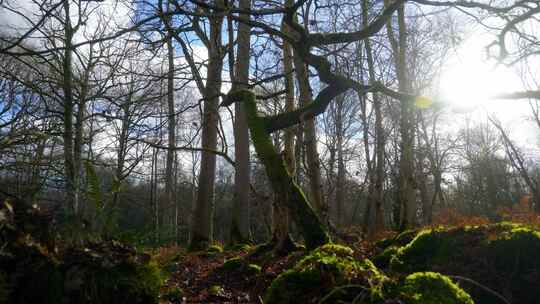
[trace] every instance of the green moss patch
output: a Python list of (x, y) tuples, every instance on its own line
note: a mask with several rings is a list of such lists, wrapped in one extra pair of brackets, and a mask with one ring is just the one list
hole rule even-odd
[(438, 273), (430, 272), (421, 272), (412, 274), (406, 277), (404, 281), (399, 288), (399, 296), (404, 303), (411, 304), (475, 304), (469, 295), (447, 277)]
[(242, 260), (242, 258), (237, 256), (226, 260), (221, 268), (225, 271), (232, 271), (240, 269), (244, 266), (244, 264)]
[(163, 282), (163, 276), (156, 262), (151, 260), (149, 256), (141, 255), (118, 243), (107, 246), (81, 249), (75, 249), (67, 253), (65, 259), (66, 263), (62, 266), (66, 282), (65, 296), (73, 303), (157, 303), (160, 289)]
[(222, 246), (218, 244), (214, 244), (210, 246), (209, 247), (206, 252), (211, 255), (213, 254), (222, 253), (224, 251)]
[(379, 268), (384, 269), (389, 267), (391, 259), (392, 259), (394, 255), (398, 252), (399, 248), (399, 247), (394, 246), (390, 246), (383, 250), (383, 252), (377, 255), (373, 258), (373, 263)]
[(253, 246), (243, 243), (239, 243), (241, 244), (235, 244), (229, 247), (229, 249), (233, 251), (248, 252), (253, 248)]
[(387, 278), (379, 272), (373, 264), (368, 260), (360, 262), (353, 259), (353, 250), (348, 247), (332, 244), (326, 244), (316, 249), (297, 263), (295, 267), (284, 272), (274, 280), (265, 295), (265, 303), (273, 304), (278, 303), (310, 303), (332, 292), (334, 288), (345, 285), (350, 285), (350, 288), (340, 288), (340, 292), (333, 292), (331, 297), (325, 297), (325, 303), (335, 303), (339, 301), (352, 301), (358, 294), (369, 290), (367, 298), (372, 299), (381, 298), (382, 284)]
[(393, 237), (381, 240), (376, 242), (375, 246), (382, 249), (385, 249), (392, 246), (397, 247), (403, 246), (406, 245), (414, 239), (422, 230), (416, 229), (409, 229), (411, 230), (406, 230), (398, 234)]
[(249, 263), (240, 256), (236, 256), (226, 260), (220, 268), (218, 268), (218, 271), (223, 273), (236, 272), (242, 273), (249, 276), (258, 274), (261, 272), (261, 268), (258, 264)]

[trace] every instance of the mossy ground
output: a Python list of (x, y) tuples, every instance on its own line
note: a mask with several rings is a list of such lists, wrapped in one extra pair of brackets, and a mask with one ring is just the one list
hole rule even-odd
[(155, 262), (151, 261), (149, 256), (139, 253), (132, 247), (116, 242), (87, 243), (83, 246), (71, 247), (65, 247), (59, 252), (49, 251), (29, 235), (6, 245), (3, 252), (0, 256), (0, 303), (50, 303), (54, 304), (71, 303), (157, 303), (160, 289), (163, 279), (160, 269)]
[(398, 297), (404, 302), (408, 304), (474, 304), (472, 298), (464, 291), (447, 277), (438, 273), (430, 272), (419, 272), (407, 276), (403, 282), (398, 287)]
[[(509, 223), (501, 223), (489, 225), (459, 227), (447, 229), (434, 229), (422, 231), (408, 244), (397, 249), (390, 260), (390, 271), (397, 273), (411, 273), (419, 271), (435, 271), (471, 279), (503, 296), (512, 303), (535, 304), (540, 297), (540, 290), (537, 285), (540, 280), (540, 232), (521, 225)], [(483, 304), (500, 302), (500, 298), (492, 293), (469, 282), (465, 281), (461, 284), (473, 297), (476, 303)]]
[(338, 301), (350, 301), (367, 288), (369, 292), (368, 298), (373, 299), (380, 297), (381, 285), (386, 279), (369, 260), (358, 261), (353, 258), (353, 250), (349, 247), (333, 244), (327, 244), (316, 249), (304, 258), (293, 268), (283, 273), (273, 281), (265, 296), (265, 303), (310, 303), (327, 295), (336, 287), (349, 284), (351, 288), (341, 290), (326, 299), (327, 303), (334, 303)]

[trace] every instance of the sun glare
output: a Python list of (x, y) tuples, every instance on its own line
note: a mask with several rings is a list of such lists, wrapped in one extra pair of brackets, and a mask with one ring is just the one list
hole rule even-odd
[(501, 65), (496, 65), (494, 61), (487, 61), (484, 47), (489, 43), (484, 40), (473, 36), (464, 42), (454, 55), (447, 61), (443, 70), (440, 81), (440, 91), (442, 99), (457, 111), (472, 111), (478, 108), (486, 108), (494, 110), (499, 107), (504, 106), (501, 101), (497, 101), (492, 97), (501, 93), (517, 91), (522, 87), (519, 77), (508, 67)]

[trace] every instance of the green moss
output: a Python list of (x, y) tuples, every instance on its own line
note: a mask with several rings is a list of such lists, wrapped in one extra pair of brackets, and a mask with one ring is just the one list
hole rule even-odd
[(421, 230), (416, 229), (412, 229), (410, 230), (406, 230), (391, 238), (384, 239), (376, 242), (374, 246), (381, 248), (381, 249), (385, 249), (391, 246), (404, 246), (411, 242)]
[(438, 273), (430, 272), (418, 272), (410, 275), (406, 277), (404, 282), (399, 289), (399, 296), (406, 304), (475, 304), (469, 295), (447, 277)]
[(171, 288), (165, 293), (164, 292), (163, 298), (169, 301), (174, 303), (181, 302), (184, 293), (182, 289), (176, 286), (175, 286)]
[(377, 255), (373, 258), (373, 263), (379, 268), (388, 268), (390, 264), (391, 259), (396, 255), (399, 249), (399, 247), (395, 246), (391, 246), (386, 248), (383, 252)]
[(390, 266), (393, 271), (406, 272), (422, 271), (429, 270), (431, 265), (435, 263), (444, 263), (448, 261), (454, 249), (455, 241), (453, 238), (449, 238), (443, 230), (424, 230), (417, 234), (415, 238), (408, 244), (398, 249), (394, 256), (390, 259)]
[(247, 272), (251, 274), (257, 274), (261, 273), (261, 266), (260, 266), (256, 264), (248, 264), (246, 270), (247, 268)]
[(316, 299), (320, 299), (332, 291), (335, 287), (345, 285), (354, 284), (356, 287), (333, 293), (332, 297), (326, 299), (327, 303), (335, 303), (339, 301), (350, 301), (359, 293), (367, 287), (370, 291), (370, 298), (381, 298), (382, 284), (386, 279), (369, 260), (359, 262), (354, 259), (352, 249), (341, 245), (327, 244), (316, 249), (297, 263), (295, 267), (283, 273), (274, 280), (265, 295), (265, 303), (273, 304), (294, 303), (310, 303)]
[(226, 260), (222, 266), (221, 269), (225, 271), (232, 271), (237, 270), (242, 268), (244, 264), (241, 258), (242, 257), (237, 256)]
[(221, 286), (217, 285), (213, 285), (208, 289), (208, 293), (211, 295), (217, 296), (223, 293), (224, 293), (224, 288)]
[[(239, 90), (234, 92), (229, 93), (228, 99), (241, 101), (245, 110), (246, 115), (251, 137), (257, 154), (264, 166), (274, 192), (286, 195), (288, 199), (281, 202), (285, 204), (290, 211), (293, 218), (300, 230), (308, 248), (313, 249), (330, 241), (330, 238), (326, 229), (309, 203), (304, 193), (288, 172), (286, 165), (281, 155), (274, 146), (268, 128), (269, 118), (259, 116), (254, 93), (248, 90)], [(285, 116), (294, 114), (287, 113), (280, 118), (287, 120)]]
[(223, 247), (221, 245), (217, 244), (214, 244), (207, 248), (207, 253), (212, 254), (222, 253), (223, 251)]
[(152, 261), (146, 264), (136, 267), (136, 275), (132, 281), (129, 285), (133, 287), (133, 291), (137, 292), (141, 297), (147, 298), (152, 300), (157, 299), (161, 287), (164, 281), (163, 275), (160, 269), (155, 261)]
[(98, 265), (88, 265), (86, 269), (80, 269), (80, 272), (73, 271), (73, 275), (68, 279), (82, 283), (78, 286), (74, 286), (69, 294), (70, 301), (74, 303), (102, 303), (106, 304), (121, 303), (157, 303), (160, 289), (164, 280), (160, 270), (155, 262), (152, 261), (144, 265), (132, 264), (123, 264), (115, 266), (111, 268), (103, 268)]
[(248, 252), (254, 247), (248, 244), (242, 243), (238, 243), (240, 244), (235, 244), (231, 246), (230, 245), (230, 250), (236, 251), (247, 252)]

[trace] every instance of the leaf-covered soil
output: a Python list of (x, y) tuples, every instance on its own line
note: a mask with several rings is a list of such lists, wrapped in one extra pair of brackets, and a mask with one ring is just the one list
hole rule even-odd
[[(386, 234), (384, 238), (377, 241), (356, 241), (345, 245), (353, 249), (352, 260), (362, 264), (367, 259), (374, 262), (377, 270), (385, 277), (385, 286), (380, 287), (380, 297), (371, 295), (371, 301), (364, 294), (362, 303), (433, 303), (467, 303), (471, 297), (478, 304), (514, 303), (535, 304), (540, 297), (538, 285), (540, 281), (540, 232), (519, 224), (503, 223), (485, 225), (444, 228), (427, 228), (396, 234)], [(303, 298), (304, 303), (315, 302), (338, 285), (371, 284), (373, 280), (360, 279), (350, 272), (350, 267), (335, 259), (336, 254), (315, 256), (302, 250), (281, 257), (270, 254), (254, 255), (258, 248), (253, 247), (243, 250), (227, 250), (215, 253), (200, 252), (188, 253), (180, 249), (170, 248), (159, 253), (163, 262), (173, 255), (176, 260), (170, 267), (171, 275), (162, 291), (161, 303), (263, 303), (265, 295), (275, 303), (296, 303), (268, 296), (269, 287), (282, 273), (293, 279), (288, 281), (282, 276), (277, 294), (307, 287), (297, 283), (298, 278), (310, 279), (309, 275), (329, 276), (322, 281), (315, 279), (313, 286), (293, 296), (298, 300), (301, 294), (315, 295), (311, 299)], [(439, 299), (432, 289), (421, 287), (429, 284), (439, 287), (443, 285), (447, 292), (456, 288), (446, 283), (461, 287), (452, 301), (447, 297)], [(260, 265), (260, 272), (250, 271), (246, 265)], [(363, 266), (353, 266), (360, 274), (365, 273)], [(326, 271), (312, 272), (322, 267), (327, 267)], [(325, 290), (329, 282), (335, 286)], [(171, 289), (174, 293), (178, 297), (170, 297)], [(346, 272), (344, 276), (335, 269)], [(295, 268), (300, 274), (292, 273)], [(460, 296), (462, 302), (456, 302)], [(354, 277), (350, 281), (347, 276)]]
[[(188, 253), (183, 249), (177, 247), (161, 249), (159, 254), (162, 265), (171, 273), (162, 290), (161, 303), (261, 303), (264, 293), (273, 280), (282, 272), (296, 264), (305, 253), (302, 249), (285, 256), (279, 256), (268, 254), (258, 256), (251, 254), (257, 249), (253, 246), (246, 250), (227, 250), (215, 253), (201, 252), (194, 252)], [(240, 257), (242, 265), (227, 267), (226, 262)], [(261, 271), (253, 270), (249, 267), (257, 268), (253, 265), (259, 266)]]

